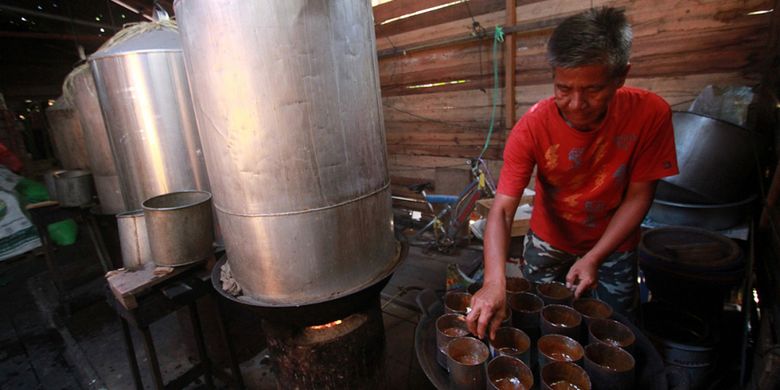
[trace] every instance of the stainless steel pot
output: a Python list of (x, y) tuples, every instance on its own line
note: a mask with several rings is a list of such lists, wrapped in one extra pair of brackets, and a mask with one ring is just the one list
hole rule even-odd
[(122, 213), (116, 215), (117, 226), (119, 235), (122, 261), (125, 269), (132, 270), (142, 269), (145, 264), (152, 262), (152, 257), (143, 210), (135, 210)]
[(177, 266), (189, 264), (207, 259), (214, 254), (213, 247), (214, 238), (211, 193), (203, 191), (180, 191), (153, 197), (143, 202), (143, 208), (148, 240), (150, 245), (153, 262), (160, 266)]
[(92, 202), (93, 191), (92, 176), (90, 172), (81, 170), (67, 170), (58, 172), (54, 175), (57, 198), (61, 206), (69, 207), (77, 207), (86, 205)]
[(78, 113), (82, 127), (89, 165), (93, 177), (98, 198), (100, 202), (102, 212), (108, 214), (115, 214), (126, 210), (125, 204), (121, 190), (114, 157), (111, 149), (105, 124), (102, 114), (93, 77), (87, 65), (82, 65), (72, 72), (65, 84), (72, 99), (74, 108)]
[[(369, 2), (351, 2), (294, 0), (267, 3), (241, 0), (213, 1), (177, 0), (174, 5), (180, 30), (185, 61), (210, 180), (231, 271), (246, 296), (263, 306), (297, 306), (332, 300), (375, 284), (398, 264), (394, 237), (384, 129), (371, 7)], [(284, 26), (299, 26), (295, 35), (289, 33)]]
[(150, 30), (109, 48), (100, 50), (88, 57), (114, 156), (126, 207), (130, 210), (140, 209), (143, 201), (154, 196), (177, 191), (209, 189), (201, 147), (197, 132), (188, 83), (185, 71), (178, 31), (166, 28)]

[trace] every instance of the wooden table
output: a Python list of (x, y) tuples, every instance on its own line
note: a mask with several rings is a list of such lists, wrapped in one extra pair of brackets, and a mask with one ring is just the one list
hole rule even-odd
[(91, 211), (93, 205), (87, 205), (80, 207), (62, 207), (57, 201), (46, 201), (25, 206), (39, 235), (42, 243), (47, 267), (60, 294), (59, 298), (66, 314), (69, 314), (69, 307), (68, 292), (54, 252), (54, 245), (48, 233), (47, 226), (51, 224), (69, 219), (72, 219), (78, 223), (86, 225), (90, 241), (104, 272), (107, 272), (113, 268), (112, 263), (95, 218)]
[[(210, 280), (210, 265), (213, 266), (213, 260), (177, 267), (157, 267), (149, 263), (142, 269), (136, 271), (118, 270), (106, 274), (109, 289), (108, 298), (110, 303), (118, 313), (134, 381), (137, 389), (143, 389), (137, 361), (129, 327), (131, 325), (143, 335), (144, 345), (148, 358), (149, 367), (153, 376), (156, 389), (181, 389), (202, 375), (207, 388), (214, 388), (212, 375), (220, 372), (212, 370), (212, 365), (207, 353), (199, 315), (197, 308), (197, 299), (209, 294), (216, 294)], [(184, 306), (188, 307), (190, 320), (194, 332), (199, 361), (185, 373), (165, 384), (163, 380), (150, 329), (152, 323)], [(236, 388), (244, 388), (243, 382), (235, 355), (234, 349), (226, 334), (220, 307), (217, 304), (216, 319), (220, 336), (227, 348), (231, 372), (231, 377), (224, 379)]]

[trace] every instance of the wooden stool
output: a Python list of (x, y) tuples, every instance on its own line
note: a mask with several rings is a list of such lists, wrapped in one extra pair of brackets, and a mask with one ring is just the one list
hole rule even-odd
[[(110, 290), (108, 299), (117, 312), (120, 320), (134, 382), (137, 389), (143, 389), (136, 356), (129, 328), (130, 324), (142, 334), (145, 348), (156, 389), (181, 389), (202, 375), (208, 388), (214, 388), (212, 374), (220, 374), (212, 372), (211, 362), (208, 357), (197, 306), (197, 300), (206, 295), (215, 293), (210, 280), (210, 272), (205, 262), (172, 268), (155, 266), (149, 263), (142, 270), (132, 271), (121, 270), (110, 272), (106, 277)], [(185, 373), (165, 384), (163, 380), (150, 329), (152, 323), (185, 306), (188, 306), (190, 320), (193, 328), (199, 361)], [(227, 337), (220, 308), (217, 304), (216, 318), (220, 336), (227, 347), (229, 361), (231, 372), (231, 378), (220, 378), (240, 389), (244, 388), (243, 382), (232, 345)]]

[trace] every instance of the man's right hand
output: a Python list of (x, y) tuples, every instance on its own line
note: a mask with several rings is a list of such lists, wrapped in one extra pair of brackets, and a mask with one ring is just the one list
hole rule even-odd
[(505, 318), (506, 293), (505, 286), (500, 283), (487, 283), (471, 298), (471, 310), (466, 318), (467, 324), (469, 331), (480, 339), (484, 338), (486, 330), (488, 329), (491, 341), (495, 338), (495, 334), (501, 323)]

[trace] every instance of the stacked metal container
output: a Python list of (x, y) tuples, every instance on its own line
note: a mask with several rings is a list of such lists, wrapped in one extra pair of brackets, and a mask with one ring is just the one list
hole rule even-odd
[(59, 161), (63, 168), (68, 170), (87, 169), (89, 166), (86, 149), (84, 136), (81, 123), (73, 107), (64, 98), (59, 97), (53, 105), (46, 109), (46, 116), (49, 122), (50, 136), (55, 156)]
[(116, 214), (126, 210), (116, 170), (116, 166), (110, 145), (104, 120), (102, 116), (94, 81), (91, 72), (85, 64), (73, 70), (66, 80), (64, 89), (78, 114), (84, 135), (86, 150), (102, 212), (106, 214)]
[[(88, 61), (92, 72), (115, 160), (125, 205), (128, 210), (141, 209), (143, 201), (154, 196), (182, 190), (208, 190), (209, 186), (191, 103), (178, 32), (172, 22), (163, 24), (154, 22), (133, 26), (133, 34), (124, 34), (126, 38), (102, 48), (89, 57)], [(123, 29), (115, 37), (123, 35)]]
[(324, 302), (359, 291), (391, 273), (398, 261), (393, 233), (391, 205), (372, 13), (370, 2), (310, 1), (258, 2), (239, 0), (214, 1), (177, 0), (174, 5), (182, 37), (187, 69), (216, 208), (227, 251), (227, 260), (234, 277), (249, 299), (261, 306), (293, 306)]

